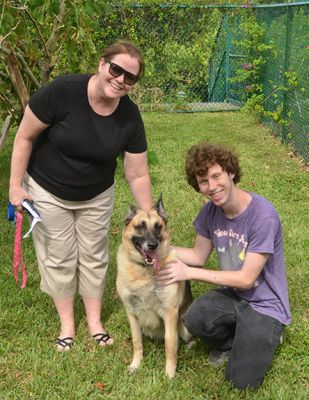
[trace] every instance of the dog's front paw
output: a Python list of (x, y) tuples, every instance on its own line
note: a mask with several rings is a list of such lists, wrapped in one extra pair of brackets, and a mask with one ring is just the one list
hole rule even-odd
[(140, 364), (140, 362), (136, 363), (138, 362), (132, 362), (128, 367), (128, 371), (131, 373), (133, 373), (139, 368)]
[(189, 350), (190, 349), (196, 345), (196, 340), (192, 339), (192, 340), (187, 343), (186, 342), (186, 346)]
[(165, 372), (167, 377), (170, 379), (174, 378), (176, 373), (176, 366), (166, 366)]

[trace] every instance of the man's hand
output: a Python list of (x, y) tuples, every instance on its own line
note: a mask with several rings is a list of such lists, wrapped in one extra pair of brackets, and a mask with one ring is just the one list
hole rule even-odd
[(156, 275), (155, 279), (160, 282), (163, 286), (169, 285), (176, 282), (188, 280), (190, 279), (190, 270), (192, 269), (182, 262), (178, 260), (174, 260), (176, 261), (171, 261), (167, 263), (165, 267), (159, 270), (156, 274)]

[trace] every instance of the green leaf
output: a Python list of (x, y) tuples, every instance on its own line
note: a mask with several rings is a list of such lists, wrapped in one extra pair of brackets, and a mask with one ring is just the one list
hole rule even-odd
[(156, 152), (152, 150), (148, 151), (148, 161), (149, 165), (153, 165), (154, 166), (159, 164), (159, 160)]
[(29, 5), (29, 8), (32, 10), (36, 9), (35, 8), (43, 6), (45, 2), (45, 0), (32, 0), (31, 3), (31, 5)]
[(53, 0), (50, 5), (50, 10), (52, 13), (57, 15), (59, 11), (59, 8), (60, 4), (58, 0), (57, 1)]
[(13, 29), (14, 23), (14, 18), (12, 14), (6, 11), (4, 14), (1, 26), (0, 32), (7, 33), (12, 27)]

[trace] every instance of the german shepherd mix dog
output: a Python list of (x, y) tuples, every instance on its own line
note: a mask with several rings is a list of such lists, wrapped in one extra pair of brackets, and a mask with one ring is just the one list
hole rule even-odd
[(166, 286), (160, 285), (154, 278), (155, 272), (164, 267), (167, 262), (175, 257), (171, 252), (169, 236), (166, 225), (167, 219), (161, 195), (156, 206), (148, 212), (142, 211), (131, 205), (125, 220), (125, 225), (122, 235), (122, 242), (119, 248), (117, 261), (118, 265), (117, 289), (126, 310), (132, 332), (133, 350), (133, 359), (128, 371), (132, 372), (139, 368), (143, 356), (142, 333), (152, 338), (165, 338), (166, 364), (165, 373), (170, 378), (175, 376), (176, 370), (178, 335), (187, 343), (192, 339), (180, 318), (192, 301), (190, 282), (179, 282)]

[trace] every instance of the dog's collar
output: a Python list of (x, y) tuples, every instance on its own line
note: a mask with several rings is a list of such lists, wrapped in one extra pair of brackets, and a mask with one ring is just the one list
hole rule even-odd
[(137, 262), (138, 265), (140, 265), (144, 267), (152, 267), (152, 265), (148, 264), (145, 262), (144, 262), (140, 261), (142, 262)]
[(146, 264), (148, 263), (142, 261), (138, 261), (134, 260), (134, 263), (143, 267), (152, 267), (152, 265)]
[(145, 263), (141, 261), (135, 261), (135, 263), (141, 266), (145, 266)]

